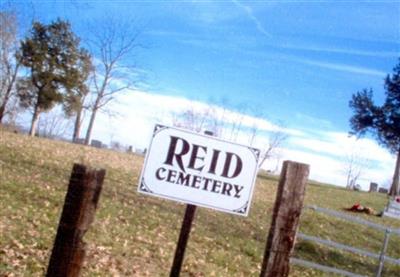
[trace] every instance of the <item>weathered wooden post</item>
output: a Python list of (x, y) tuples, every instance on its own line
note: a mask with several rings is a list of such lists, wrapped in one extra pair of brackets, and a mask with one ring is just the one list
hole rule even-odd
[(74, 164), (70, 179), (62, 213), (46, 276), (55, 276), (59, 277), (64, 276), (73, 277), (78, 276), (84, 260), (85, 252), (85, 244), (82, 239), (92, 222), (95, 214), (105, 175), (105, 169), (92, 169), (80, 164)]
[(271, 225), (268, 237), (261, 270), (260, 277), (274, 277), (289, 276), (289, 259), (294, 247), (299, 220), (303, 205), (306, 184), (309, 173), (309, 165), (288, 161), (284, 161), (282, 169), (274, 208)]

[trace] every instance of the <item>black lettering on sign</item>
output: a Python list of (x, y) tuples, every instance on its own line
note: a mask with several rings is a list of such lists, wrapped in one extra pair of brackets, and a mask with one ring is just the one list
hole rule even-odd
[(164, 180), (165, 178), (166, 177), (162, 177), (161, 174), (161, 173), (166, 171), (166, 169), (164, 168), (159, 168), (156, 172), (156, 178), (159, 180)]
[(201, 187), (197, 184), (201, 182), (202, 178), (201, 176), (193, 175), (193, 179), (192, 182), (191, 187), (199, 189)]
[(244, 187), (236, 184), (233, 184), (215, 179), (204, 177), (200, 175), (194, 175), (178, 171), (167, 169), (162, 167), (155, 170), (155, 175), (158, 180), (168, 182), (173, 184), (182, 185), (196, 189), (199, 189), (223, 195), (230, 197), (240, 198)]
[(221, 186), (221, 181), (215, 180), (213, 180), (213, 183), (211, 191), (215, 193), (219, 193), (219, 189)]
[(213, 149), (213, 153), (210, 166), (208, 173), (216, 175), (214, 174), (217, 174), (215, 172), (218, 160), (218, 159), (220, 152), (219, 150)]
[[(186, 155), (189, 151), (190, 150), (190, 146), (188, 142), (184, 139), (173, 136), (171, 136), (171, 139), (170, 143), (166, 160), (164, 163), (173, 166), (173, 163), (174, 157), (179, 166), (182, 171), (186, 172), (185, 169), (182, 158), (182, 156)], [(176, 152), (177, 150), (178, 141), (181, 141), (182, 143), (181, 149), (179, 153)]]
[(204, 166), (204, 162), (202, 166), (201, 166), (197, 168), (195, 166), (197, 160), (199, 160), (204, 161), (205, 157), (206, 156), (198, 156), (198, 151), (199, 149), (203, 149), (205, 154), (207, 153), (207, 149), (206, 147), (194, 144), (193, 143), (193, 148), (188, 166), (188, 168), (201, 172), (205, 165)]
[(208, 190), (208, 185), (211, 181), (212, 183), (212, 179), (204, 177), (204, 183), (203, 190), (207, 190), (206, 191)]
[(181, 185), (189, 186), (190, 174), (186, 174), (186, 176), (184, 173), (180, 172), (179, 173), (176, 184), (183, 184)]
[(173, 170), (170, 170), (168, 171), (167, 180), (165, 181), (173, 183), (176, 181), (174, 179), (172, 179), (176, 177), (176, 174), (177, 172)]
[(225, 182), (223, 184), (222, 192), (220, 192), (224, 195), (227, 194), (225, 195), (231, 196), (231, 194), (230, 193), (233, 188), (232, 184)]
[[(238, 176), (241, 172), (243, 165), (241, 158), (237, 155), (233, 153), (229, 152), (226, 153), (226, 158), (222, 174), (220, 175), (227, 178), (233, 178)], [(230, 176), (228, 176), (230, 169), (233, 157), (235, 157), (236, 163), (236, 167), (234, 170), (232, 175)]]
[(235, 185), (234, 186), (235, 192), (235, 196), (233, 197), (238, 198), (240, 198), (240, 193), (243, 189), (243, 186)]

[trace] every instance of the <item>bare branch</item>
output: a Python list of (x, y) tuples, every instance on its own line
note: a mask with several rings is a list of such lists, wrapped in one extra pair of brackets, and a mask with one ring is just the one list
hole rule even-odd
[[(91, 134), (96, 114), (98, 110), (103, 108), (116, 98), (115, 96), (130, 87), (131, 80), (123, 72), (122, 68), (127, 68), (126, 64), (129, 62), (130, 54), (140, 45), (137, 41), (139, 37), (140, 32), (132, 27), (132, 20), (127, 19), (123, 20), (110, 16), (106, 18), (102, 18), (101, 22), (92, 23), (90, 29), (92, 36), (88, 41), (93, 57), (100, 59), (94, 71), (94, 78), (95, 84), (93, 93), (95, 96), (95, 100), (92, 106), (92, 114), (86, 136), (86, 143), (90, 143)], [(118, 84), (118, 81), (122, 81), (124, 84)], [(135, 69), (131, 67), (130, 70)]]
[(276, 154), (277, 149), (281, 147), (284, 142), (288, 139), (288, 134), (283, 131), (280, 127), (275, 131), (271, 132), (268, 139), (268, 142), (264, 149), (262, 149), (258, 166), (258, 168), (261, 168), (265, 161), (269, 159)]
[(354, 189), (359, 179), (363, 174), (365, 169), (368, 169), (370, 166), (370, 160), (361, 155), (362, 151), (358, 148), (356, 147), (352, 147), (352, 151), (346, 155), (344, 159), (343, 160), (343, 168), (342, 173), (345, 175), (346, 179), (346, 188), (350, 189)]

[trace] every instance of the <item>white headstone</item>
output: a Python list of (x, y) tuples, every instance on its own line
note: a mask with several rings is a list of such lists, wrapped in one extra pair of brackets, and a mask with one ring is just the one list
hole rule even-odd
[(400, 219), (400, 195), (392, 200), (389, 200), (389, 202), (383, 214), (385, 216), (391, 217), (393, 218)]

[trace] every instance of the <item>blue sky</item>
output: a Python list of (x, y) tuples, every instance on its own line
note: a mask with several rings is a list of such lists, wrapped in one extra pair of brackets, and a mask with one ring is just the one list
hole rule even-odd
[[(128, 92), (110, 107), (121, 112), (119, 119), (110, 119), (105, 116), (100, 117), (94, 130), (96, 136), (106, 141), (112, 136), (140, 148), (146, 147), (147, 139), (155, 121), (167, 121), (168, 111), (185, 109), (175, 104), (200, 106), (206, 103), (263, 120), (273, 124), (280, 122), (289, 130), (296, 130), (296, 135), (292, 135), (282, 150), (284, 158), (306, 160), (324, 173), (311, 175), (316, 179), (343, 185), (343, 177), (332, 177), (339, 174), (339, 164), (344, 155), (343, 148), (353, 149), (355, 142), (349, 139), (339, 148), (341, 139), (346, 140), (351, 113), (348, 103), (353, 93), (364, 88), (372, 88), (378, 103), (384, 100), (383, 81), (387, 73), (391, 72), (400, 55), (400, 1), (243, 1), (227, 1), (17, 1), (22, 12), (48, 22), (58, 17), (69, 19), (74, 29), (85, 40), (85, 25), (96, 17), (98, 21), (111, 14), (132, 20), (142, 32), (140, 39), (145, 46), (134, 56), (138, 69), (146, 75), (141, 87), (134, 92)], [(386, 182), (391, 176), (394, 165), (394, 158), (370, 140), (366, 140), (367, 149), (360, 152), (370, 153), (377, 172), (371, 175), (366, 174), (364, 182), (373, 181)], [(132, 139), (133, 135), (118, 127), (131, 118), (131, 124), (137, 126), (146, 134), (143, 140)], [(149, 98), (156, 102), (171, 103), (170, 107), (157, 107), (164, 112), (153, 116), (139, 110), (145, 107), (154, 111), (155, 103), (149, 103)], [(322, 149), (315, 149), (320, 141)], [(266, 128), (261, 135), (269, 133)], [(138, 122), (140, 116), (145, 118)]]

